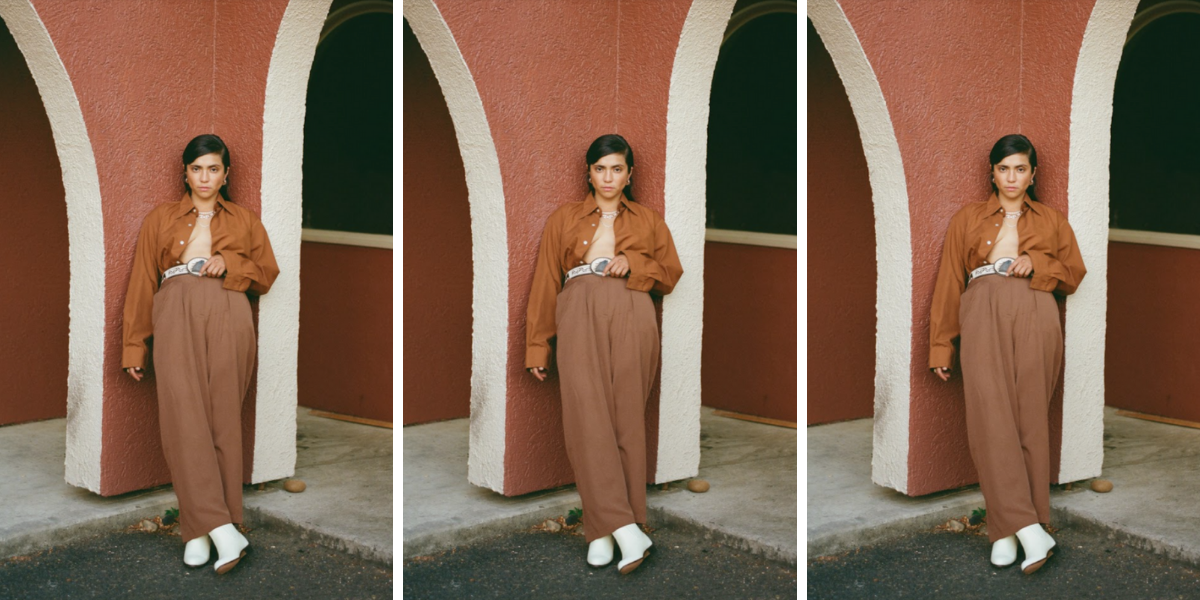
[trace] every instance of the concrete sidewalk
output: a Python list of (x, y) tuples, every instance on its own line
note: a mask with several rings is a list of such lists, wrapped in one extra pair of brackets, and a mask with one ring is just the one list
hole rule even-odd
[[(1115, 484), (1112, 492), (1103, 495), (1091, 491), (1087, 481), (1075, 484), (1071, 492), (1056, 484), (1050, 489), (1053, 526), (1081, 527), (1100, 531), (1114, 539), (1179, 560), (1200, 565), (1200, 518), (1194, 499), (1200, 491), (1200, 430), (1118, 416), (1115, 409), (1105, 408), (1105, 456), (1102, 476)], [(952, 517), (964, 516), (984, 504), (977, 486), (916, 498), (911, 498), (873, 484), (870, 479), (872, 420), (866, 419), (807, 428), (808, 459), (808, 557), (832, 555), (908, 533), (932, 527)]]
[[(797, 561), (796, 484), (796, 430), (715, 416), (711, 408), (701, 407), (701, 457), (698, 478), (709, 480), (712, 489), (704, 494), (691, 493), (680, 483), (672, 483), (665, 492), (659, 485), (647, 490), (648, 526), (695, 530), (724, 543), (794, 565)], [(458, 419), (404, 428), (404, 558), (438, 552), (500, 534), (526, 528), (580, 506), (578, 492), (571, 486), (510, 498), (468, 483), (467, 475), (469, 419)], [(580, 553), (587, 552), (580, 538)]]
[[(310, 416), (305, 408), (298, 409), (298, 452), (295, 478), (305, 480), (308, 489), (296, 495), (283, 491), (280, 482), (269, 482), (261, 492), (255, 485), (244, 487), (245, 523), (252, 528), (256, 522), (273, 521), (296, 529), (299, 535), (326, 546), (392, 564), (392, 430)], [(0, 559), (31, 553), (129, 525), (179, 506), (170, 485), (108, 498), (66, 484), (63, 477), (65, 454), (65, 418), (0, 428), (0, 500)]]

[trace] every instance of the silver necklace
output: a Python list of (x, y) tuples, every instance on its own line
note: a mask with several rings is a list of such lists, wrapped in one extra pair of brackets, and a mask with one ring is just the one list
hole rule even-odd
[(215, 215), (216, 211), (215, 209), (211, 211), (206, 211), (198, 212), (198, 218), (203, 219), (211, 219)]
[(613, 211), (609, 212), (601, 211), (601, 222), (603, 226), (608, 228), (612, 228), (615, 220), (619, 213), (619, 211)]

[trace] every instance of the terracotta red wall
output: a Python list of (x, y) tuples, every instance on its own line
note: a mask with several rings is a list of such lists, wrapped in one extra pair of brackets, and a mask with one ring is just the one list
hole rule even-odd
[[(496, 145), (508, 206), (509, 301), (508, 406), (506, 420), (505, 495), (514, 495), (570, 483), (574, 478), (564, 450), (556, 371), (541, 384), (524, 371), (524, 319), (532, 271), (542, 228), (548, 215), (562, 203), (580, 200), (586, 192), (584, 156), (587, 146), (598, 136), (614, 132), (625, 136), (636, 151), (635, 190), (639, 201), (662, 213), (667, 101), (674, 53), (691, 0), (672, 0), (650, 3), (622, 2), (619, 12), (613, 2), (601, 0), (551, 3), (529, 0), (491, 0), (467, 3), (441, 1), (437, 3), (476, 82)], [(648, 480), (654, 477), (657, 443), (658, 398), (657, 384), (647, 407)]]
[(1109, 244), (1107, 335), (1105, 351), (1105, 405), (1141, 412), (1200, 422), (1200, 404), (1195, 396), (1200, 384), (1200, 371), (1195, 358), (1200, 355), (1200, 321), (1194, 299), (1200, 295), (1200, 284), (1192, 277), (1181, 277), (1180, 273), (1193, 273), (1200, 269), (1200, 250), (1113, 242)]
[(404, 357), (404, 425), (454, 418), (464, 418), (470, 415), (472, 319), (472, 249), (470, 214), (464, 168), (453, 125), (443, 94), (425, 55), (406, 23), (404, 29), (404, 172), (404, 256)]
[(0, 397), (0, 425), (66, 416), (68, 348), (69, 267), (66, 204), (61, 171), (48, 118), (24, 58), (4, 23), (0, 21), (0, 176), (6, 192), (0, 195), (0, 277), (5, 283), (0, 289), (0, 385), (5, 391)]
[[(873, 416), (874, 409), (876, 264), (874, 218), (869, 175), (856, 122), (844, 88), (826, 48), (809, 21), (808, 28), (808, 135), (808, 184), (806, 205), (808, 224), (808, 257), (806, 267), (808, 291), (807, 425)], [(709, 347), (710, 329), (705, 326), (705, 349)]]
[[(1021, 3), (1021, 10), (1002, 0), (963, 3), (947, 0), (923, 3), (921, 12), (912, 11), (911, 3), (895, 0), (844, 0), (840, 1), (880, 82), (903, 159), (909, 199), (913, 258), (913, 323), (908, 494), (919, 495), (970, 484), (977, 480), (967, 447), (960, 376), (945, 385), (927, 370), (929, 308), (945, 230), (952, 215), (966, 202), (980, 201), (989, 193), (987, 155), (993, 142), (1005, 134), (1019, 132), (1029, 136), (1039, 150), (1038, 190), (1046, 203), (1065, 212), (1072, 81), (1083, 33), (1094, 2), (1088, 0), (1048, 3)], [(1051, 405), (1052, 472), (1057, 473), (1061, 431), (1061, 385)]]
[(703, 405), (736, 412), (795, 422), (797, 414), (796, 299), (796, 250), (709, 242), (705, 246), (705, 273), (708, 278), (704, 290), (704, 308), (701, 383)]
[(392, 250), (305, 242), (301, 246), (301, 285), (298, 363), (298, 401), (301, 406), (392, 422), (392, 349)]
[[(287, 0), (268, 0), (251, 4), (227, 0), (196, 0), (167, 3), (37, 0), (33, 3), (53, 40), (76, 92), (93, 147), (101, 188), (106, 250), (112, 268), (106, 270), (106, 313), (102, 472), (101, 493), (111, 495), (169, 482), (169, 474), (162, 456), (156, 410), (152, 367), (148, 378), (137, 384), (120, 370), (122, 310), (138, 228), (147, 211), (161, 203), (177, 200), (182, 192), (180, 155), (186, 142), (199, 133), (218, 133), (230, 146), (233, 157), (231, 193), (236, 201), (258, 212), (260, 208), (262, 105), (271, 52)], [(244, 404), (244, 431), (253, 432), (254, 396)], [(251, 476), (253, 438), (244, 439), (247, 481)]]

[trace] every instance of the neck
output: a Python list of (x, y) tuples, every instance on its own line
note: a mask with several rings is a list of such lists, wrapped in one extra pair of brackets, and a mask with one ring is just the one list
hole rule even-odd
[(618, 209), (620, 202), (620, 196), (610, 200), (607, 200), (598, 195), (595, 195), (596, 202), (600, 209), (605, 212), (610, 212)]
[(216, 195), (206, 200), (199, 198), (194, 194), (190, 196), (197, 211), (204, 212), (208, 212), (214, 210), (217, 203), (217, 199)]
[(1027, 197), (1024, 195), (1014, 200), (1010, 200), (1002, 195), (998, 195), (999, 200), (1003, 209), (1007, 212), (1015, 212), (1021, 210)]

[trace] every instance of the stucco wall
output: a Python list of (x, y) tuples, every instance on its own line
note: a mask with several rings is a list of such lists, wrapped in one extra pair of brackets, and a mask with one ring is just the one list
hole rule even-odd
[[(1047, 204), (1066, 212), (1066, 182), (1072, 85), (1076, 58), (1093, 2), (1087, 0), (1049, 5), (1024, 2), (1017, 11), (1006, 2), (934, 3), (916, 14), (906, 2), (843, 0), (840, 4), (854, 28), (886, 98), (904, 163), (910, 207), (913, 254), (911, 402), (907, 494), (918, 495), (973, 483), (976, 479), (967, 449), (960, 375), (944, 385), (927, 370), (929, 306), (946, 226), (954, 213), (965, 203), (984, 199), (989, 191), (987, 153), (996, 139), (1013, 131), (1027, 134), (1039, 149), (1038, 191)], [(1062, 392), (1052, 402), (1052, 469), (1057, 473)]]
[(464, 169), (453, 125), (442, 91), (420, 46), (405, 26), (404, 39), (404, 143), (405, 147), (404, 220), (407, 225), (403, 238), (405, 261), (404, 332), (405, 360), (403, 425), (470, 416), (471, 389), (472, 271), (470, 210)]
[[(872, 416), (874, 410), (876, 318), (876, 276), (874, 216), (868, 169), (853, 111), (830, 55), (809, 22), (808, 31), (808, 196), (804, 202), (809, 224), (805, 270), (808, 284), (807, 425)], [(713, 339), (706, 327), (706, 341)]]
[[(440, 1), (438, 5), (475, 80), (495, 142), (504, 181), (509, 257), (508, 368), (504, 494), (513, 495), (573, 482), (573, 476), (565, 455), (556, 374), (541, 384), (524, 372), (524, 317), (534, 261), (544, 221), (562, 203), (580, 200), (586, 191), (584, 155), (588, 144), (599, 135), (616, 132), (625, 136), (636, 151), (635, 190), (638, 200), (662, 213), (667, 94), (676, 42), (690, 2), (682, 0), (649, 4), (600, 2), (553, 3), (496, 0), (466, 4)], [(647, 409), (648, 477), (653, 480), (657, 437), (657, 391)]]
[[(259, 211), (257, 192), (261, 160), (262, 98), (271, 50), (286, 1), (274, 0), (247, 5), (235, 2), (202, 2), (154, 3), (89, 1), (34, 2), (76, 90), (95, 153), (103, 203), (106, 254), (111, 258), (105, 277), (104, 392), (101, 494), (110, 495), (169, 482), (160, 443), (155, 405), (153, 370), (138, 384), (120, 371), (121, 315), (137, 232), (144, 215), (157, 204), (176, 200), (182, 191), (180, 155), (186, 142), (199, 133), (215, 132), (230, 144), (234, 161), (232, 195), (239, 203)], [(253, 456), (253, 438), (244, 439), (246, 456)], [(246, 414), (253, 415), (253, 398), (246, 403)], [(244, 420), (246, 428), (253, 427), (253, 417)]]
[(0, 425), (67, 416), (68, 315), (69, 281), (67, 213), (63, 179), (48, 118), (26, 62), (5, 24), (0, 20), (0, 119), (0, 177), (7, 192), (0, 196), (0, 258), (0, 307), (0, 388)]

